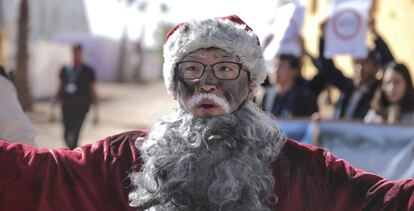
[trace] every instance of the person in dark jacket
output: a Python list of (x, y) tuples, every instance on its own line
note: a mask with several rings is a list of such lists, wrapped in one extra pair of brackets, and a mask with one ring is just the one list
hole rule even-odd
[[(58, 101), (61, 105), (62, 121), (64, 128), (64, 140), (68, 148), (73, 149), (77, 147), (80, 134), (81, 128), (91, 105), (94, 105), (94, 123), (97, 123), (98, 119), (98, 102), (96, 88), (96, 74), (94, 69), (88, 65), (84, 63), (83, 56), (83, 49), (81, 44), (74, 44), (72, 48), (73, 64), (64, 66), (60, 71), (59, 76), (60, 82), (56, 96), (52, 105), (52, 113), (53, 111), (54, 103)], [(53, 121), (54, 116), (50, 117)]]
[[(375, 27), (375, 23), (372, 19), (368, 25), (370, 30), (374, 36), (375, 48), (370, 49), (366, 58), (354, 58), (353, 61), (355, 72), (353, 79), (346, 77), (335, 65), (332, 59), (328, 59), (324, 57), (324, 36), (321, 37), (319, 47), (319, 58), (315, 65), (323, 76), (325, 80), (335, 86), (340, 90), (341, 94), (337, 103), (335, 106), (335, 112), (334, 117), (337, 119), (341, 118), (351, 120), (363, 120), (369, 109), (371, 101), (377, 88), (380, 83), (379, 79), (376, 77), (379, 70), (381, 69), (387, 64), (394, 60), (394, 58), (386, 43), (379, 34)], [(326, 23), (321, 23), (321, 29), (322, 35), (325, 30)]]
[(302, 78), (300, 71), (301, 71), (301, 63), (300, 58), (290, 54), (280, 54), (272, 62), (268, 75), (271, 86), (267, 87), (263, 98), (262, 107), (265, 110), (270, 112), (277, 117), (283, 118), (304, 117), (308, 117), (318, 111), (316, 96), (309, 87), (306, 80)]

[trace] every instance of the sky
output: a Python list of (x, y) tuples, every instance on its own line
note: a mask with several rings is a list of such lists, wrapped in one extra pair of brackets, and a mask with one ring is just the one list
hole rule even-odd
[[(129, 39), (137, 39), (142, 36), (147, 45), (153, 45), (155, 41), (152, 38), (161, 21), (174, 24), (191, 19), (225, 16), (232, 14), (237, 14), (258, 34), (259, 38), (268, 31), (269, 23), (277, 6), (277, 0), (140, 0), (150, 2), (145, 13), (138, 11), (137, 6), (127, 7), (125, 3), (119, 0), (85, 0), (85, 4), (89, 17), (89, 21), (92, 33), (95, 34), (117, 39), (121, 37), (125, 28), (127, 29)], [(158, 7), (163, 1), (171, 8), (166, 15), (162, 15)]]

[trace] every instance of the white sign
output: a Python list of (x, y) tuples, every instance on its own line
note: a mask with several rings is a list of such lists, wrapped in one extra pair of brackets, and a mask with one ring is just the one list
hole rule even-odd
[(371, 0), (334, 0), (331, 6), (330, 17), (328, 20), (325, 33), (325, 47), (324, 58), (331, 58), (336, 55), (350, 55), (354, 58), (366, 58), (368, 51), (365, 42), (367, 27), (367, 17), (369, 9), (371, 5)]
[(269, 61), (273, 59), (276, 55), (281, 54), (292, 54), (300, 57), (302, 51), (300, 43), (299, 38), (304, 16), (304, 6), (299, 3), (289, 3), (285, 5), (278, 8), (275, 15), (271, 30), (273, 37), (272, 41), (269, 44), (264, 50), (264, 58)]

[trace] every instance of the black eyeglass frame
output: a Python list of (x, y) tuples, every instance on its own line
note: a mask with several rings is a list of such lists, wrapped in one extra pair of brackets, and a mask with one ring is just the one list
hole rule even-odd
[[(205, 64), (201, 62), (197, 61), (182, 61), (180, 62), (175, 63), (174, 68), (177, 75), (181, 78), (185, 80), (192, 80), (201, 78), (204, 74), (206, 70), (206, 67), (209, 66), (211, 67), (213, 75), (218, 79), (223, 80), (236, 80), (240, 75), (240, 73), (243, 69), (244, 71), (242, 63), (236, 62), (227, 61), (223, 61), (212, 64)], [(216, 70), (212, 67), (215, 65), (220, 64), (222, 63), (230, 63), (235, 64), (239, 67), (237, 75), (233, 78), (229, 79), (224, 79), (216, 76), (215, 71)], [(180, 64), (184, 63), (188, 63), (186, 62), (192, 62), (197, 63), (203, 65), (203, 70), (202, 74), (198, 77), (192, 78), (187, 78), (183, 77), (180, 70), (179, 69)], [(248, 75), (248, 79), (250, 80), (250, 75), (249, 71), (244, 70), (246, 71)]]

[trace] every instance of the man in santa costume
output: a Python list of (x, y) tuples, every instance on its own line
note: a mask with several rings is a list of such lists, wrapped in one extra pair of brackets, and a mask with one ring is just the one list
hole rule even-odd
[(346, 161), (338, 159), (325, 150), (296, 142), (285, 137), (271, 116), (261, 111), (252, 101), (255, 90), (265, 77), (265, 67), (257, 37), (247, 25), (236, 15), (221, 18), (193, 21), (177, 25), (168, 33), (164, 47), (164, 58), (163, 75), (168, 92), (176, 98), (180, 107), (157, 123), (148, 131), (134, 131), (112, 136), (100, 141), (71, 150), (65, 149), (36, 149), (30, 146), (0, 142), (0, 210), (190, 210), (194, 211), (221, 210), (248, 211), (274, 210), (414, 210), (414, 180), (389, 181), (378, 176), (352, 168)]

